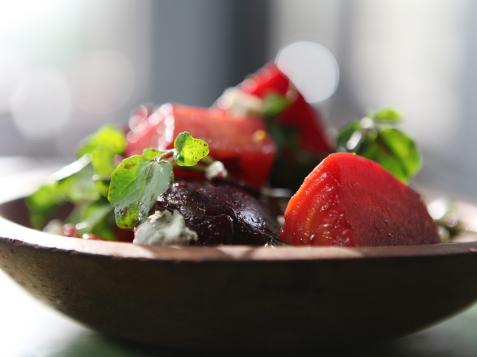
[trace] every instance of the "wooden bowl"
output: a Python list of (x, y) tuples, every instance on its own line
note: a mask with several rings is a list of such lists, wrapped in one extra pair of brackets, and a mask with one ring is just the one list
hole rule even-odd
[[(90, 241), (47, 234), (27, 228), (28, 215), (23, 200), (17, 199), (0, 204), (0, 232), (0, 266), (30, 293), (61, 312), (104, 334), (129, 340), (162, 346), (208, 350), (230, 349), (297, 350), (348, 340), (365, 341), (390, 338), (413, 332), (447, 317), (465, 308), (477, 298), (477, 243), (458, 243), (420, 246), (358, 248), (301, 248), (297, 247), (259, 248), (240, 246), (162, 248), (137, 246), (125, 243)], [(477, 208), (464, 204), (464, 212), (476, 216)]]

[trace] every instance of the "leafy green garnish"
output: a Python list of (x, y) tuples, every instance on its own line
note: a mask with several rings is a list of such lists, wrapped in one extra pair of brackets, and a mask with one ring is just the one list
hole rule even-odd
[(267, 131), (272, 138), (279, 152), (286, 150), (296, 151), (299, 147), (299, 132), (297, 128), (293, 126), (285, 126), (277, 121), (277, 117), (290, 106), (291, 102), (287, 97), (276, 92), (271, 92), (262, 99), (261, 111), (260, 115), (264, 118), (266, 125)]
[(63, 188), (65, 192), (66, 200), (71, 202), (76, 203), (90, 202), (98, 200), (101, 196), (101, 194), (98, 190), (94, 180), (94, 171), (91, 165), (89, 165), (84, 168), (68, 178), (64, 179), (63, 184)]
[(102, 149), (111, 151), (120, 154), (126, 149), (126, 141), (124, 133), (120, 130), (111, 126), (107, 125), (102, 127), (96, 132), (84, 140), (77, 151), (77, 155), (80, 156), (90, 153), (98, 149)]
[[(31, 223), (34, 228), (41, 229), (52, 217), (56, 208), (61, 204), (72, 203), (79, 207), (95, 206), (107, 196), (110, 175), (114, 168), (116, 157), (124, 152), (126, 147), (126, 140), (123, 132), (110, 126), (105, 126), (85, 140), (77, 151), (79, 159), (55, 173), (48, 182), (27, 198), (27, 203), (31, 213)], [(93, 214), (96, 210), (88, 209), (81, 215), (76, 216), (70, 223), (75, 224), (94, 219)], [(93, 227), (84, 228), (84, 233), (93, 233), (101, 225), (106, 226), (105, 222), (99, 222)], [(106, 222), (106, 217), (102, 220)]]
[(144, 150), (142, 155), (145, 159), (150, 160), (152, 160), (164, 154), (163, 152), (156, 149), (150, 148), (148, 148)]
[(172, 180), (172, 167), (171, 162), (152, 159), (150, 160), (141, 155), (136, 155), (123, 160), (120, 164), (113, 172), (109, 190), (108, 199), (113, 206), (117, 225), (122, 228), (131, 228), (145, 219), (157, 198), (167, 190)]
[(220, 107), (235, 115), (256, 116), (266, 118), (276, 117), (289, 107), (290, 104), (295, 100), (296, 96), (288, 95), (289, 94), (283, 95), (277, 92), (269, 92), (263, 98), (253, 95), (245, 93), (242, 89), (236, 88), (228, 88), (219, 99), (219, 103)]
[(89, 155), (93, 168), (96, 174), (102, 177), (109, 177), (116, 166), (115, 161), (116, 156), (121, 154), (125, 151), (127, 143), (124, 133), (120, 130), (110, 126), (104, 126), (84, 141), (77, 152), (77, 156)]
[(175, 151), (174, 154), (174, 159), (178, 166), (195, 166), (198, 162), (209, 154), (209, 148), (207, 143), (203, 140), (192, 137), (189, 132), (181, 132), (176, 138), (174, 142)]
[(287, 97), (274, 92), (266, 95), (262, 102), (262, 115), (265, 117), (276, 117), (289, 107), (291, 101)]
[(420, 153), (415, 142), (406, 134), (394, 126), (401, 120), (402, 115), (396, 110), (385, 108), (369, 115), (363, 119), (353, 121), (342, 128), (337, 137), (337, 144), (340, 151), (352, 152), (377, 162), (401, 181), (406, 182), (420, 171), (422, 161)]
[(207, 156), (209, 152), (208, 144), (202, 140), (194, 138), (187, 132), (182, 132), (176, 137), (173, 150), (163, 152), (147, 148), (142, 155), (137, 155), (124, 159), (112, 173), (108, 196), (108, 199), (113, 206), (117, 225), (122, 228), (131, 228), (145, 220), (158, 197), (162, 195), (170, 186), (173, 179), (173, 165), (182, 166), (194, 166)]
[[(116, 161), (126, 148), (126, 140), (122, 131), (109, 126), (105, 126), (85, 140), (77, 152), (80, 159), (57, 172), (48, 183), (42, 186), (27, 199), (31, 214), (33, 227), (41, 229), (53, 217), (55, 209), (63, 203), (72, 203), (75, 207), (66, 221), (73, 225), (79, 234), (91, 233), (106, 239), (115, 239), (114, 220), (119, 228), (131, 228), (145, 220), (158, 197), (168, 189), (173, 179), (173, 166), (194, 166), (206, 158), (209, 152), (208, 144), (203, 140), (194, 138), (187, 132), (182, 132), (176, 137), (174, 150), (161, 151), (151, 148), (144, 150), (143, 154), (127, 157), (116, 167)], [(213, 161), (209, 157), (208, 164)]]
[(53, 211), (57, 205), (64, 201), (65, 197), (64, 188), (58, 183), (54, 182), (42, 186), (27, 198), (27, 204), (30, 210), (30, 218), (32, 227), (38, 229), (42, 229), (48, 221), (53, 213)]
[(94, 202), (78, 206), (76, 211), (71, 214), (69, 219), (70, 223), (75, 223), (76, 230), (80, 235), (90, 233), (94, 234), (102, 238), (110, 240), (115, 239), (115, 233), (113, 232), (114, 222), (114, 217), (112, 214), (113, 208), (106, 200), (99, 200)]
[(86, 159), (82, 158), (54, 174), (57, 178), (43, 185), (27, 198), (27, 203), (31, 213), (31, 221), (33, 228), (42, 229), (51, 217), (55, 208), (59, 205), (67, 202), (76, 203), (81, 203), (93, 201), (99, 199), (100, 195), (95, 186), (95, 184), (92, 180), (93, 170)]
[(378, 123), (394, 123), (399, 122), (402, 120), (403, 114), (400, 112), (392, 108), (382, 108), (377, 111), (368, 115), (373, 120)]

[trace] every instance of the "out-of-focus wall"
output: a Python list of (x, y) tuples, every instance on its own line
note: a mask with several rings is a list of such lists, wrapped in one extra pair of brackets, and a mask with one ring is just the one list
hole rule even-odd
[(169, 101), (208, 106), (217, 98), (225, 87), (237, 83), (245, 74), (254, 70), (265, 61), (268, 0), (256, 4), (254, 0), (202, 0), (198, 1), (180, 0), (17, 0), (0, 2), (0, 155), (53, 156), (71, 157), (79, 140), (103, 123), (125, 124), (131, 109), (145, 102), (159, 104)]
[(150, 3), (142, 1), (124, 0), (118, 2), (114, 0), (73, 0), (65, 2), (60, 0), (33, 1), (29, 0), (0, 2), (0, 155), (54, 156), (66, 152), (70, 155), (77, 140), (102, 123), (124, 121), (125, 110), (138, 101), (147, 92), (150, 55)]
[(477, 82), (477, 70), (474, 65), (477, 55), (477, 3), (470, 0), (260, 0), (68, 0), (17, 0), (0, 2), (0, 155), (53, 156), (72, 156), (78, 140), (102, 123), (111, 122), (124, 123), (131, 109), (143, 102), (161, 103), (167, 100), (207, 106), (218, 96), (224, 87), (232, 85), (276, 55), (279, 49), (291, 42), (309, 40), (321, 43), (334, 53), (339, 63), (341, 79), (336, 94), (320, 105), (328, 123), (335, 128), (377, 106), (395, 106), (407, 115), (404, 126), (417, 140), (424, 152), (425, 166), (417, 181), (439, 188), (477, 196), (474, 182), (477, 178), (477, 166), (473, 162), (473, 144), (477, 129), (475, 97)]
[(331, 99), (321, 105), (330, 124), (336, 127), (378, 106), (395, 106), (407, 115), (402, 126), (416, 138), (424, 153), (424, 168), (418, 179), (418, 183), (477, 197), (477, 189), (474, 184), (477, 178), (477, 165), (474, 161), (474, 144), (477, 132), (476, 110), (477, 104), (475, 100), (477, 69), (474, 64), (477, 52), (477, 4), (469, 0), (353, 0), (280, 0), (275, 2), (271, 33), (271, 54), (290, 42), (306, 39), (319, 42), (330, 48), (337, 58), (342, 73), (337, 93)]

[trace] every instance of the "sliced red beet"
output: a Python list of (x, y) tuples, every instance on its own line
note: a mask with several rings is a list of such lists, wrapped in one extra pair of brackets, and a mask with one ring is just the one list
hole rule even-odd
[(231, 175), (255, 187), (260, 187), (266, 183), (275, 157), (275, 146), (265, 129), (265, 124), (258, 118), (232, 116), (223, 111), (211, 109), (166, 104), (151, 114), (142, 112), (134, 117), (128, 137), (128, 144), (127, 155), (139, 154), (146, 148), (152, 147), (160, 149), (172, 148), (174, 137), (182, 131), (188, 131), (193, 136), (207, 141), (210, 149), (210, 155), (214, 158), (223, 162)]
[(167, 210), (172, 211), (177, 210), (183, 217), (188, 228), (196, 232), (199, 239), (192, 244), (196, 245), (240, 244), (255, 245), (263, 245), (269, 243), (277, 236), (279, 229), (276, 219), (269, 208), (261, 202), (249, 192), (237, 186), (219, 180), (213, 181), (193, 181), (177, 180), (166, 193), (159, 198), (155, 206), (155, 210), (163, 211)]
[(285, 222), (279, 239), (293, 245), (381, 246), (400, 245), (413, 245), (437, 243), (440, 241), (436, 228), (419, 195), (413, 190), (396, 179), (378, 164), (365, 158), (350, 153), (336, 153), (329, 156), (310, 173), (294, 196), (290, 199), (285, 214)]
[(295, 127), (299, 130), (300, 143), (303, 149), (318, 155), (330, 154), (333, 150), (322, 124), (321, 114), (308, 104), (302, 95), (293, 86), (289, 78), (273, 63), (267, 65), (256, 73), (247, 78), (239, 87), (243, 92), (262, 98), (273, 93), (285, 96), (291, 88), (294, 90), (294, 100), (290, 106), (281, 114), (277, 120), (284, 126)]

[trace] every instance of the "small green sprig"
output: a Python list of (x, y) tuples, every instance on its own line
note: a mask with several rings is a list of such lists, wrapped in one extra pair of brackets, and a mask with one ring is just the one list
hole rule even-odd
[(77, 152), (78, 159), (54, 174), (49, 181), (27, 198), (27, 203), (30, 209), (32, 226), (41, 230), (53, 216), (56, 208), (66, 203), (74, 204), (74, 209), (64, 222), (75, 225), (78, 234), (91, 233), (106, 239), (115, 239), (114, 220), (120, 228), (131, 228), (145, 219), (157, 198), (167, 190), (173, 180), (173, 167), (187, 167), (205, 171), (208, 166), (198, 165), (201, 160), (206, 161), (208, 165), (214, 162), (208, 157), (209, 151), (208, 144), (203, 140), (194, 138), (187, 132), (182, 132), (176, 137), (173, 150), (160, 151), (152, 148), (144, 150), (143, 154), (129, 157), (116, 164), (126, 150), (126, 138), (122, 131), (110, 126), (105, 126), (84, 140)]
[(115, 160), (117, 156), (123, 154), (126, 149), (127, 142), (123, 132), (111, 126), (103, 126), (94, 134), (85, 139), (77, 151), (77, 157), (88, 156), (94, 170), (97, 175), (103, 178), (109, 178), (111, 174), (116, 166)]
[(120, 228), (131, 228), (143, 222), (148, 216), (151, 209), (156, 201), (170, 186), (173, 181), (173, 166), (192, 167), (198, 164), (201, 160), (206, 158), (209, 152), (208, 144), (204, 141), (193, 137), (187, 132), (182, 132), (175, 139), (173, 149), (165, 151), (146, 149), (142, 155), (134, 155), (123, 160), (112, 173), (108, 196), (108, 200), (114, 208), (116, 223)]
[(261, 115), (266, 118), (270, 118), (275, 117), (279, 115), (285, 111), (291, 104), (291, 100), (285, 96), (275, 92), (272, 92), (266, 95), (262, 101), (262, 111)]
[(380, 164), (397, 178), (406, 183), (419, 172), (422, 164), (421, 156), (415, 141), (402, 131), (395, 126), (402, 120), (402, 114), (394, 109), (388, 108), (383, 108), (359, 120), (355, 120), (343, 127), (339, 132), (337, 138), (338, 151), (353, 152), (372, 160)]
[(98, 227), (103, 227), (100, 231), (104, 233), (107, 225), (103, 222), (111, 219), (112, 209), (109, 215), (105, 208), (100, 211), (104, 214), (98, 215), (98, 206), (104, 206), (111, 173), (114, 169), (116, 158), (123, 154), (126, 148), (126, 138), (122, 131), (111, 126), (105, 126), (84, 140), (77, 152), (78, 159), (74, 162), (56, 172), (47, 183), (41, 186), (31, 195), (26, 199), (31, 213), (31, 223), (34, 228), (42, 229), (52, 217), (56, 208), (64, 203), (72, 203), (76, 207), (66, 221), (79, 227), (80, 232), (98, 234)]

